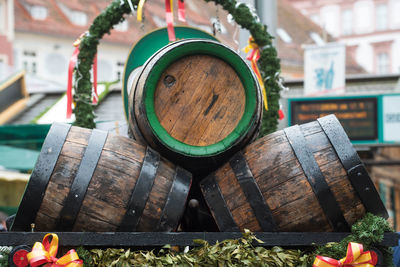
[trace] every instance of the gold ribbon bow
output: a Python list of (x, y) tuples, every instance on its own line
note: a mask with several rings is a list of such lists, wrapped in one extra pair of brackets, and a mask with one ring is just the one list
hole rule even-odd
[(258, 67), (257, 63), (261, 55), (260, 49), (257, 44), (254, 40), (252, 36), (250, 36), (247, 46), (243, 48), (243, 51), (249, 55), (245, 58), (251, 62), (251, 66), (258, 80), (262, 91), (263, 99), (265, 110), (269, 111), (268, 110), (268, 104), (266, 90), (263, 80)]
[[(58, 236), (52, 233), (50, 234), (46, 234), (43, 239), (42, 243), (36, 242), (33, 247), (31, 252), (27, 254), (27, 258), (31, 267), (41, 266), (39, 265), (45, 264), (44, 267), (83, 267), (83, 261), (79, 259), (79, 258), (75, 250), (70, 250), (65, 255), (58, 259), (55, 257), (57, 253), (58, 249)], [(52, 238), (51, 242), (49, 242), (50, 235)]]
[(377, 261), (377, 256), (375, 252), (371, 251), (363, 251), (363, 245), (361, 244), (350, 242), (348, 245), (346, 256), (345, 258), (338, 260), (327, 257), (317, 255), (312, 267), (350, 267), (354, 266), (361, 267), (372, 267), (376, 265)]

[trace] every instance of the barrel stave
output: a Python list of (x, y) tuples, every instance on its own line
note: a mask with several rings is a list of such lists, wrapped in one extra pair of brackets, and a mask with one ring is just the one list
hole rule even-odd
[(228, 48), (220, 44), (204, 40), (184, 40), (172, 44), (159, 50), (146, 62), (132, 87), (129, 97), (129, 119), (130, 131), (139, 142), (144, 142), (172, 161), (202, 176), (215, 169), (223, 162), (250, 142), (255, 139), (261, 124), (262, 108), (260, 89), (254, 75), (242, 59)]
[[(317, 198), (311, 185), (309, 179), (315, 179), (313, 175), (307, 177), (299, 160), (293, 150), (285, 131), (278, 131), (257, 141), (245, 148), (242, 152), (252, 175), (258, 186), (268, 207), (272, 211), (272, 216), (280, 231), (333, 231), (334, 227), (329, 221)], [(322, 174), (346, 222), (351, 225), (364, 215), (366, 210), (350, 181), (347, 173), (338, 157), (337, 153), (324, 131), (318, 122), (312, 122), (302, 125), (298, 128), (305, 139), (305, 145)], [(255, 231), (262, 231), (259, 224), (254, 223), (256, 217), (237, 180), (230, 164), (225, 164), (213, 173), (207, 179), (214, 176), (222, 194), (227, 207), (236, 224), (241, 230), (248, 229)], [(207, 192), (202, 191), (212, 211), (213, 203), (209, 202)], [(213, 213), (214, 218), (219, 214)]]
[[(118, 231), (126, 215), (137, 180), (143, 170), (144, 159), (147, 154), (146, 148), (129, 139), (120, 136), (108, 135), (89, 183), (80, 208), (75, 218), (70, 218), (75, 222), (71, 226), (71, 231)], [(35, 217), (36, 231), (57, 231), (61, 216), (73, 183), (80, 167), (83, 158), (88, 149), (89, 139), (93, 138), (91, 130), (75, 127), (71, 127), (66, 135), (64, 142), (55, 162), (55, 166), (51, 174)], [(138, 214), (138, 224), (134, 230), (145, 231), (154, 231), (158, 229), (162, 213), (176, 175), (176, 166), (162, 157), (155, 173), (154, 181), (149, 189), (148, 198), (144, 199), (145, 206), (142, 214)], [(177, 227), (178, 220), (172, 220), (169, 225)], [(182, 199), (181, 207), (176, 207), (183, 210), (186, 199)], [(28, 203), (21, 203), (24, 211)], [(192, 179), (187, 174), (184, 179)], [(158, 163), (158, 155), (154, 158)], [(27, 227), (20, 224), (18, 227)], [(150, 152), (156, 155), (158, 152)], [(180, 214), (175, 212), (175, 216)]]

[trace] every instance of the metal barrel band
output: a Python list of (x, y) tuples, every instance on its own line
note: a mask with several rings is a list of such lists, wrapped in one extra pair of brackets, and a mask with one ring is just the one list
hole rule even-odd
[(226, 232), (240, 232), (240, 228), (237, 225), (227, 205), (219, 187), (218, 183), (216, 182), (216, 178), (213, 173), (206, 178), (201, 181), (201, 186), (203, 194), (217, 224), (220, 230)]
[(44, 142), (43, 146), (31, 176), (20, 205), (12, 227), (12, 231), (30, 231), (30, 224), (35, 222), (36, 215), (39, 210), (44, 197), (44, 193), (46, 189), (61, 151), (66, 138), (72, 125), (68, 124), (54, 123), (51, 127)]
[(117, 231), (136, 231), (137, 226), (142, 215), (149, 196), (152, 189), (159, 165), (160, 161), (160, 155), (155, 151), (149, 147), (147, 147), (146, 152), (139, 176), (137, 180), (129, 201), (127, 206), (127, 210), (125, 215)]
[(70, 190), (60, 214), (61, 214), (56, 226), (56, 229), (62, 231), (71, 231), (73, 228), (83, 201), (85, 197), (88, 187), (101, 155), (102, 150), (106, 141), (108, 133), (107, 132), (93, 129), (89, 141), (81, 161), (79, 168), (70, 188)]
[(284, 129), (287, 138), (310, 184), (312, 189), (318, 200), (319, 204), (331, 225), (336, 231), (349, 231), (350, 227), (344, 217), (339, 205), (336, 200), (326, 181), (324, 176), (317, 163), (312, 152), (309, 148), (306, 140), (299, 126), (296, 125), (291, 127)]
[(192, 180), (191, 178), (191, 174), (187, 171), (178, 166), (177, 165), (175, 172), (175, 176), (169, 193), (164, 207), (157, 227), (157, 231), (173, 231), (177, 226), (181, 216), (183, 213), (185, 205), (184, 204), (186, 201), (189, 191)]
[(388, 213), (373, 183), (359, 157), (356, 151), (352, 145), (348, 137), (337, 118), (333, 115), (329, 115), (316, 120), (318, 121), (333, 147), (339, 159), (347, 173), (350, 181), (354, 189), (357, 193), (367, 212), (387, 218), (388, 218)]
[(229, 162), (231, 167), (234, 172), (237, 179), (247, 199), (259, 224), (264, 232), (271, 232), (278, 231), (278, 228), (273, 218), (271, 211), (264, 198), (260, 190), (242, 153), (238, 152), (233, 156)]

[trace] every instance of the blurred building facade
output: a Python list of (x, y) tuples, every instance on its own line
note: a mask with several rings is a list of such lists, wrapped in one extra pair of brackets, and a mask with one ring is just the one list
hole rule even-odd
[[(304, 96), (304, 79), (291, 80), (285, 84), (291, 89), (282, 93), (282, 101), (287, 104), (286, 99), (304, 99), (308, 97), (313, 101), (319, 101), (323, 99), (352, 99), (374, 97), (400, 97), (400, 54), (397, 48), (400, 47), (400, 1), (396, 0), (315, 0), (287, 0), (301, 13), (323, 29), (322, 36), (330, 36), (337, 41), (346, 45), (347, 62), (351, 56), (364, 70), (364, 74), (349, 73), (346, 66), (346, 84), (343, 94), (334, 96), (326, 95), (319, 97)], [(400, 149), (398, 137), (395, 142), (354, 142), (355, 147), (367, 166), (373, 180), (390, 215), (389, 220), (398, 232), (400, 228)], [(381, 113), (377, 113), (375, 121), (371, 120), (371, 125), (388, 123), (389, 119)], [(400, 116), (400, 109), (394, 107), (396, 116)], [(289, 122), (281, 122), (283, 128)], [(393, 120), (393, 123), (399, 123), (400, 120)]]
[[(38, 0), (14, 0), (15, 24), (15, 37), (13, 43), (13, 52), (15, 59), (15, 69), (23, 69), (29, 74), (67, 85), (67, 71), (69, 59), (74, 49), (73, 42), (82, 34), (87, 31), (97, 15), (109, 5), (110, 1), (104, 0), (86, 0), (78, 1), (62, 0), (58, 1)], [(123, 74), (125, 61), (132, 45), (148, 32), (160, 27), (166, 27), (164, 5), (163, 1), (147, 1), (144, 7), (144, 23), (136, 21), (136, 13), (126, 15), (126, 19), (104, 36), (98, 48), (98, 73), (99, 81), (112, 81), (119, 80)], [(188, 24), (212, 33), (216, 9), (204, 2), (189, 1), (186, 5)], [(226, 22), (226, 14), (221, 11), (221, 24), (222, 32), (218, 32), (219, 38), (228, 39), (227, 27), (235, 28)], [(212, 8), (211, 15), (206, 12)]]
[(14, 63), (13, 58), (13, 46), (12, 46), (14, 38), (14, 4), (13, 0), (0, 0), (0, 64), (11, 65)]
[(299, 11), (347, 46), (347, 54), (354, 56), (356, 60), (367, 72), (375, 74), (388, 74), (400, 72), (400, 40), (400, 0), (325, 0), (321, 1), (313, 0), (289, 0)]

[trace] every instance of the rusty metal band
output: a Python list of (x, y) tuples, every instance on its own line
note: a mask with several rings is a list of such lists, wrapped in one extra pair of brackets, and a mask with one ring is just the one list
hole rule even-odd
[(263, 196), (258, 186), (248, 165), (246, 160), (241, 152), (238, 152), (231, 158), (229, 162), (232, 169), (237, 179), (239, 184), (245, 195), (247, 200), (250, 205), (257, 220), (261, 227), (264, 232), (271, 232), (278, 231), (278, 228), (273, 218), (272, 213)]
[(163, 209), (161, 217), (157, 227), (157, 231), (174, 231), (177, 227), (180, 219), (184, 211), (185, 205), (191, 184), (192, 180), (192, 176), (189, 172), (178, 166), (177, 166), (175, 171), (175, 175), (170, 191), (168, 195), (167, 200)]
[(87, 191), (88, 187), (98, 163), (103, 148), (107, 138), (108, 132), (93, 129), (85, 151), (76, 175), (73, 181), (68, 195), (66, 199), (56, 226), (56, 229), (60, 231), (72, 231), (74, 225), (78, 214)]
[(220, 231), (227, 232), (240, 232), (240, 228), (237, 225), (227, 205), (219, 187), (218, 183), (216, 182), (216, 178), (214, 174), (212, 174), (207, 177), (201, 181), (200, 186), (207, 204), (211, 211)]
[(124, 232), (136, 231), (137, 226), (142, 215), (150, 193), (153, 186), (160, 160), (160, 155), (154, 150), (147, 146), (146, 152), (139, 176), (137, 180), (131, 196), (127, 206), (127, 210), (125, 215), (117, 231), (126, 231)]
[(367, 212), (387, 218), (388, 218), (388, 213), (367, 171), (361, 161), (357, 153), (340, 123), (334, 114), (317, 119), (333, 147), (339, 159), (347, 173), (350, 181), (354, 189), (357, 193)]
[(30, 231), (31, 223), (35, 222), (37, 212), (38, 212), (42, 203), (47, 186), (67, 136), (71, 127), (72, 126), (68, 124), (54, 123), (51, 127), (47, 135), (36, 163), (23, 197), (12, 226), (12, 231)]
[(312, 152), (309, 148), (306, 140), (299, 126), (295, 124), (294, 126), (283, 129), (293, 150), (316, 197), (331, 226), (337, 231), (349, 231), (350, 227), (344, 217), (339, 205), (326, 181), (324, 176), (317, 163)]

